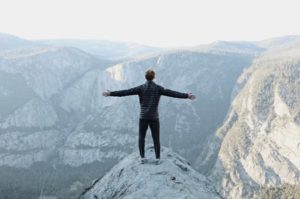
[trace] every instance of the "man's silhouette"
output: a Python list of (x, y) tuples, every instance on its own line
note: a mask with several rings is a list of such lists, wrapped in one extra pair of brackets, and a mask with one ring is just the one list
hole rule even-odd
[(147, 81), (143, 84), (139, 86), (127, 90), (113, 91), (109, 91), (103, 92), (103, 96), (117, 96), (119, 97), (133, 95), (139, 95), (140, 109), (139, 132), (139, 148), (141, 159), (141, 164), (145, 163), (145, 150), (144, 152), (145, 145), (145, 141), (146, 133), (148, 126), (150, 127), (153, 140), (156, 158), (156, 164), (160, 164), (160, 140), (159, 136), (160, 128), (159, 120), (158, 107), (161, 94), (162, 95), (177, 98), (182, 98), (195, 99), (195, 95), (186, 93), (182, 93), (168, 89), (156, 84), (153, 80), (155, 77), (155, 73), (152, 69), (145, 72), (145, 77)]

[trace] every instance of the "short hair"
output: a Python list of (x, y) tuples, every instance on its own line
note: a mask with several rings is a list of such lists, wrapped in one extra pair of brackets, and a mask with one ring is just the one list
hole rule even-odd
[(148, 80), (153, 80), (155, 77), (155, 72), (153, 70), (149, 69), (150, 70), (147, 70), (145, 74), (145, 78)]

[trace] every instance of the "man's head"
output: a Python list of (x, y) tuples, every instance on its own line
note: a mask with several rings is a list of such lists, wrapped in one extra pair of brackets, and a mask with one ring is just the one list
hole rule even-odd
[(155, 72), (152, 70), (150, 69), (146, 71), (145, 76), (146, 79), (151, 81), (152, 80), (155, 78)]

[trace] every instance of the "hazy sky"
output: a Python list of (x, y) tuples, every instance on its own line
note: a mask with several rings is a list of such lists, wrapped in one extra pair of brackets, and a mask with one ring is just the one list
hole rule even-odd
[(299, 24), (300, 14), (297, 0), (0, 0), (0, 32), (8, 33), (29, 39), (62, 38), (103, 39), (122, 41), (128, 41), (142, 43), (150, 45), (167, 47), (176, 46), (185, 46), (209, 43), (216, 40), (259, 40), (276, 36), (300, 34), (300, 28)]

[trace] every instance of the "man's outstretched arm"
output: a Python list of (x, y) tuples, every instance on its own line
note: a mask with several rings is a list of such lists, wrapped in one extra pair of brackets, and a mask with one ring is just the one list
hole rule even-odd
[(109, 91), (109, 90), (105, 92), (102, 93), (104, 97), (105, 96), (116, 96), (120, 97), (124, 96), (135, 95), (139, 94), (140, 90), (140, 89), (139, 85), (138, 87), (136, 87), (129, 89), (117, 91)]
[(175, 91), (168, 89), (166, 89), (162, 88), (161, 91), (161, 95), (163, 95), (176, 98), (188, 98), (193, 100), (194, 98), (195, 100), (195, 95), (194, 95), (190, 93), (183, 93)]

